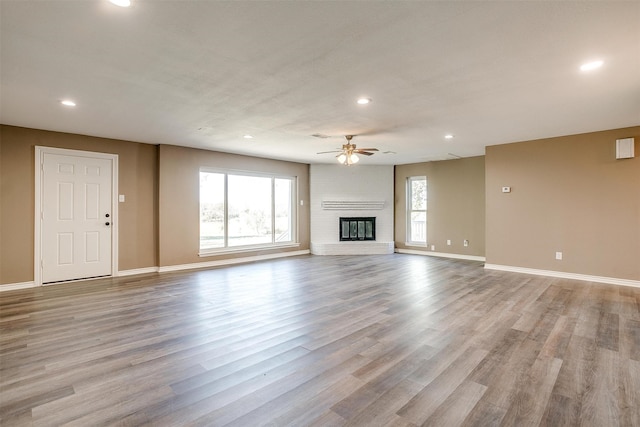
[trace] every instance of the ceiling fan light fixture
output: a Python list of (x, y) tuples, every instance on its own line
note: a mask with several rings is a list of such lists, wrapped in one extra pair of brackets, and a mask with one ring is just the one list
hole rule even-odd
[(358, 163), (360, 159), (359, 158), (358, 153), (367, 156), (371, 156), (375, 152), (380, 151), (376, 148), (357, 148), (355, 144), (350, 143), (354, 135), (345, 135), (347, 143), (342, 145), (342, 150), (319, 152), (317, 154), (336, 153), (340, 153), (336, 155), (336, 160), (341, 164), (349, 166)]

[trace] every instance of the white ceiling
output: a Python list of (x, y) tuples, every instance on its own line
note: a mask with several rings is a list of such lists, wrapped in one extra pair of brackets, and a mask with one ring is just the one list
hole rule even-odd
[[(400, 164), (484, 154), (484, 147), (488, 145), (640, 125), (640, 2), (433, 1), (274, 1), (250, 2), (133, 0), (132, 8), (119, 8), (103, 0), (53, 1), (1, 0), (1, 122), (5, 124), (159, 144), (172, 144), (310, 163), (336, 162), (332, 154), (315, 154), (342, 146), (340, 135), (355, 134), (358, 147), (379, 147), (380, 153), (362, 160), (360, 164)], [(604, 60), (603, 68), (589, 73), (579, 71), (580, 64), (596, 59)], [(62, 107), (58, 102), (67, 97), (78, 102), (75, 108)], [(360, 95), (374, 100), (366, 107), (354, 103)], [(324, 139), (311, 136), (318, 133), (337, 137)], [(454, 140), (444, 140), (446, 133), (455, 135)]]

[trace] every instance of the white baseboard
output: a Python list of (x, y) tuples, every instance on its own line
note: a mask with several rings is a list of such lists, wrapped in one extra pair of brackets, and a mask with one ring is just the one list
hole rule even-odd
[(117, 274), (118, 277), (126, 276), (135, 275), (141, 274), (156, 273), (159, 271), (159, 267), (155, 266), (157, 267), (151, 267), (135, 269), (119, 271)]
[(480, 261), (484, 262), (486, 260), (485, 257), (480, 256), (466, 255), (461, 254), (445, 253), (428, 251), (424, 251), (408, 249), (404, 249), (396, 248), (397, 253), (418, 255), (438, 257), (458, 259), (468, 260), (475, 261)]
[(158, 269), (159, 272), (165, 272), (214, 267), (237, 264), (259, 261), (279, 258), (303, 255), (309, 254), (310, 250), (300, 250), (298, 251), (294, 251), (263, 255), (238, 258), (228, 259), (198, 263), (194, 263), (179, 265), (163, 266)]
[(583, 274), (544, 270), (535, 269), (511, 266), (491, 264), (485, 264), (485, 269), (497, 270), (527, 274), (538, 275), (559, 278), (571, 279), (584, 281), (618, 285), (636, 287), (640, 287), (640, 281), (636, 280), (598, 276), (587, 275)]
[(0, 292), (5, 291), (17, 290), (31, 288), (36, 287), (34, 280), (29, 282), (23, 282), (19, 283), (7, 284), (0, 285)]

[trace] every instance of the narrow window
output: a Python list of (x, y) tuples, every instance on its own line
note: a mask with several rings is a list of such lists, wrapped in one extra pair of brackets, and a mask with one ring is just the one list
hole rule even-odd
[(420, 245), (426, 245), (427, 241), (427, 181), (425, 176), (416, 176), (407, 178), (407, 244)]

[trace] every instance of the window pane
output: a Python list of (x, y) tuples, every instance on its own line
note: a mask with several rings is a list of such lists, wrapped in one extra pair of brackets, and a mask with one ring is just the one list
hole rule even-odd
[(271, 178), (233, 175), (228, 175), (228, 246), (236, 246), (268, 243), (272, 243), (271, 194)]
[(411, 179), (411, 210), (426, 210), (426, 189), (426, 179)]
[(200, 172), (200, 249), (208, 249), (224, 247), (224, 174), (204, 172)]
[(288, 179), (280, 179), (276, 178), (274, 183), (275, 193), (274, 197), (275, 215), (275, 243), (293, 241), (292, 222), (293, 224), (292, 205), (292, 180)]
[(410, 234), (411, 232), (410, 241), (415, 242), (419, 242), (426, 243), (426, 212), (412, 212), (411, 215)]

